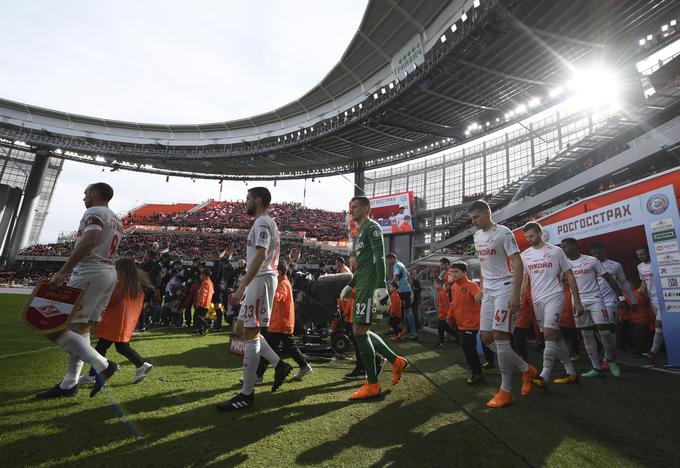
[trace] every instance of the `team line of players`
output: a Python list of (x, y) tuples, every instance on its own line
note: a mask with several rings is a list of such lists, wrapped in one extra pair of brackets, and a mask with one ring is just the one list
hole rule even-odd
[[(617, 378), (622, 372), (615, 360), (615, 337), (611, 330), (611, 324), (615, 323), (619, 302), (625, 301), (624, 292), (631, 301), (631, 308), (637, 308), (635, 297), (619, 263), (606, 258), (603, 248), (598, 247), (600, 259), (579, 253), (578, 242), (572, 238), (563, 239), (560, 247), (544, 242), (540, 224), (533, 222), (527, 223), (522, 230), (529, 247), (521, 253), (513, 234), (508, 228), (493, 222), (489, 205), (483, 201), (475, 201), (467, 211), (472, 223), (478, 230), (474, 235), (474, 243), (480, 263), (480, 291), (474, 298), (480, 303), (480, 329), (482, 342), (496, 353), (501, 377), (501, 388), (486, 405), (495, 409), (512, 404), (512, 377), (516, 368), (522, 373), (522, 395), (526, 396), (535, 387), (546, 389), (557, 358), (563, 364), (566, 373), (553, 381), (558, 384), (577, 383), (579, 378), (565, 341), (560, 334), (560, 320), (565, 307), (564, 280), (571, 290), (575, 324), (582, 332), (585, 348), (593, 367), (581, 377), (596, 378), (604, 376), (595, 333), (599, 335), (610, 371)], [(521, 358), (510, 346), (522, 293), (529, 286), (536, 320), (545, 340), (542, 368), (540, 372)], [(656, 315), (657, 327), (652, 348), (647, 356), (653, 358), (663, 341), (659, 311), (649, 256), (643, 248), (636, 252), (641, 261), (637, 269)]]

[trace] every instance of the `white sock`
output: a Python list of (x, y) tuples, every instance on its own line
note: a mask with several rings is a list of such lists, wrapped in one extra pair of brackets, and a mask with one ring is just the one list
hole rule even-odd
[(616, 344), (615, 339), (616, 341), (615, 335), (608, 329), (604, 330), (598, 330), (603, 346), (605, 354), (605, 358), (609, 361), (613, 361), (615, 352)]
[(76, 356), (72, 354), (68, 354), (67, 361), (67, 371), (59, 385), (63, 389), (70, 389), (76, 386), (83, 366), (84, 362)]
[(655, 330), (652, 347), (650, 351), (654, 353), (658, 353), (664, 341), (663, 331), (662, 328), (657, 327)]
[(586, 352), (591, 361), (591, 365), (594, 367), (592, 369), (601, 370), (601, 362), (599, 356), (598, 350), (597, 343), (593, 329), (582, 329), (581, 332), (584, 340), (584, 344)]
[(97, 372), (101, 372), (108, 367), (108, 361), (93, 348), (90, 345), (89, 339), (81, 335), (70, 330), (67, 330), (54, 342), (68, 353), (73, 355), (90, 364)]
[(495, 341), (497, 349), (498, 366), (501, 372), (501, 389), (507, 392), (512, 392), (512, 379), (515, 368), (519, 368), (521, 372), (526, 372), (528, 369), (528, 364), (521, 359), (514, 351), (509, 340), (500, 340)]
[(245, 341), (244, 346), (243, 373), (243, 378), (242, 393), (245, 395), (250, 395), (253, 393), (256, 376), (256, 373), (260, 358), (260, 340), (258, 339)]
[(573, 362), (571, 361), (569, 349), (564, 339), (560, 339), (557, 343), (557, 355), (560, 360), (565, 368), (567, 374), (574, 376), (577, 375), (577, 372)]
[(277, 366), (280, 361), (280, 357), (278, 355), (271, 347), (266, 340), (264, 336), (260, 335), (259, 337), (260, 347), (260, 356), (269, 362), (273, 366)]
[(543, 358), (543, 368), (540, 375), (546, 382), (549, 380), (551, 372), (557, 356), (557, 343), (553, 341), (546, 340), (544, 349)]

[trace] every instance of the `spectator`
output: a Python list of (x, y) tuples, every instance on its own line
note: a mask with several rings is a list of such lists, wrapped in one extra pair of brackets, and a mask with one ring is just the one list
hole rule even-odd
[(205, 336), (208, 332), (209, 323), (206, 317), (208, 310), (211, 306), (211, 301), (214, 294), (214, 287), (210, 275), (211, 273), (209, 269), (205, 268), (201, 270), (200, 283), (194, 302), (194, 324), (197, 336)]

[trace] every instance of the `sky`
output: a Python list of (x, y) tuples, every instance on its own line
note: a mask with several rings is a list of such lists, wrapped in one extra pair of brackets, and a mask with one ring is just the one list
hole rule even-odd
[[(231, 120), (270, 111), (300, 97), (322, 79), (339, 60), (359, 26), (367, 0), (223, 1), (186, 1), (164, 0), (97, 2), (81, 0), (20, 2), (0, 0), (4, 40), (0, 42), (0, 97), (49, 108), (104, 118), (157, 123), (201, 123)], [(201, 201), (219, 197), (218, 181), (169, 178), (126, 171), (111, 172), (95, 166), (67, 161), (57, 185), (40, 241), (55, 241), (59, 232), (74, 230), (82, 213), (82, 191), (89, 182), (104, 181), (114, 186), (115, 194), (110, 207), (120, 213), (146, 202)], [(352, 175), (331, 177), (307, 182), (306, 204), (311, 207), (344, 210), (353, 192)], [(275, 188), (272, 183), (260, 183), (271, 188), (274, 201), (303, 201), (304, 181), (278, 182)], [(243, 199), (247, 188), (243, 182), (224, 182), (222, 199)]]

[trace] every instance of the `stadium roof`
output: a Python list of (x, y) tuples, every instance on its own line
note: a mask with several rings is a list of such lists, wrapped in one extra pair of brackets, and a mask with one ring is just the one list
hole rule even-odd
[[(470, 122), (505, 122), (504, 115), (535, 96), (543, 97), (533, 110), (537, 111), (551, 104), (545, 95), (566, 79), (569, 65), (590, 57), (607, 55), (607, 62), (619, 67), (629, 66), (635, 60), (636, 30), (665, 18), (673, 3), (662, 0), (591, 0), (576, 2), (569, 0), (451, 0), (422, 0), (418, 1), (370, 0), (359, 28), (339, 62), (316, 87), (297, 100), (268, 113), (234, 121), (191, 125), (151, 124), (108, 120), (71, 114), (0, 99), (0, 145), (39, 148), (59, 157), (112, 167), (172, 175), (234, 179), (254, 178), (285, 179), (329, 175), (354, 171), (357, 166), (373, 168), (432, 153), (460, 143)], [(400, 60), (419, 49), (425, 51), (422, 63), (410, 64), (404, 73), (395, 72)]]

